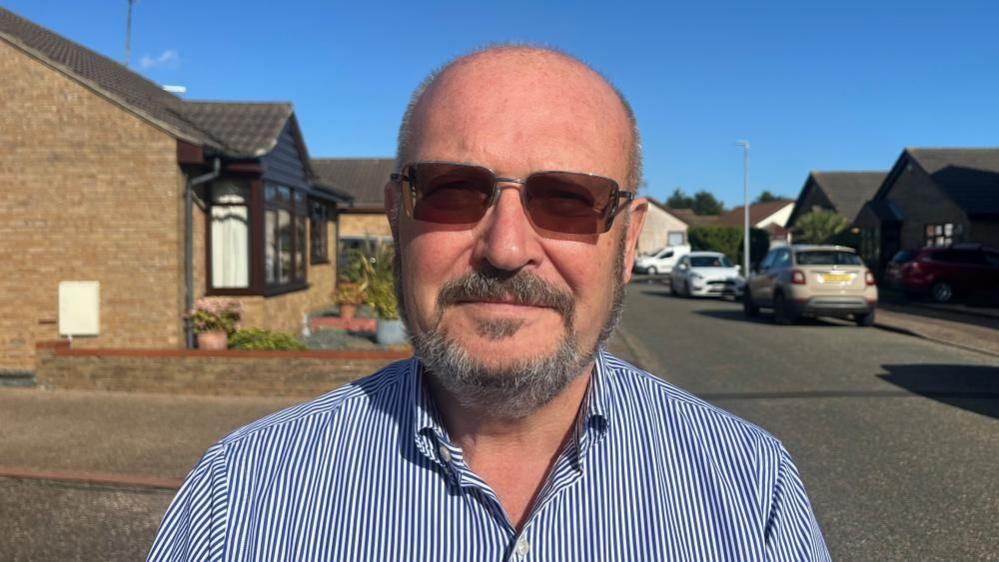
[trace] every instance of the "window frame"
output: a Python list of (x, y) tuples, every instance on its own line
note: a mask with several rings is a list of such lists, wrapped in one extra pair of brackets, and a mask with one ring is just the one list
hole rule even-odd
[(303, 274), (299, 280), (294, 276), (296, 243), (294, 233), (295, 219), (292, 220), (292, 274), (288, 283), (266, 283), (266, 220), (267, 204), (265, 198), (265, 186), (269, 184), (280, 185), (263, 179), (258, 171), (253, 169), (237, 170), (230, 169), (217, 180), (245, 181), (249, 184), (248, 211), (249, 233), (249, 255), (250, 280), (248, 288), (217, 288), (212, 285), (212, 251), (210, 183), (199, 187), (199, 197), (203, 203), (202, 208), (205, 228), (203, 233), (204, 247), (204, 286), (206, 296), (256, 296), (271, 297), (308, 289), (309, 262), (308, 205), (309, 198), (306, 190), (283, 185), (291, 191), (300, 193), (305, 204), (302, 221), (305, 229), (303, 252)]
[[(329, 226), (332, 210), (329, 204), (313, 199), (307, 199), (307, 207), (309, 214), (309, 265), (325, 265), (331, 263), (329, 248)], [(321, 251), (316, 253), (317, 235)]]

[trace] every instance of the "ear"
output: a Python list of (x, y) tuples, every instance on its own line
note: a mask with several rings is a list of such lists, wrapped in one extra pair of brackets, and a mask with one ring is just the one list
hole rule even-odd
[(385, 185), (383, 190), (384, 194), (384, 207), (395, 244), (397, 248), (399, 243), (398, 222), (400, 209), (399, 206), (401, 194), (397, 184), (389, 180)]
[(631, 280), (633, 267), (637, 251), (637, 243), (645, 222), (648, 205), (648, 200), (644, 198), (640, 198), (633, 201), (630, 206), (630, 218), (628, 226), (628, 230), (625, 237), (625, 252), (623, 274), (623, 282), (626, 284)]

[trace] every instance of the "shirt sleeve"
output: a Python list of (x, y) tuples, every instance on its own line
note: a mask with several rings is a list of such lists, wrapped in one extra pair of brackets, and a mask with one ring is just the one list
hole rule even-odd
[(786, 450), (781, 446), (777, 477), (775, 482), (771, 507), (765, 531), (765, 559), (769, 562), (831, 562), (831, 558), (806, 493), (798, 471)]
[(221, 556), (226, 527), (227, 499), (227, 481), (224, 450), (220, 443), (209, 449), (187, 477), (165, 514), (147, 558), (147, 562), (218, 560)]

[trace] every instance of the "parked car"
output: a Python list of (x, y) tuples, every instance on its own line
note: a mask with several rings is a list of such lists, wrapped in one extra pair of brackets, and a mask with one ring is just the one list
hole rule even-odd
[(666, 273), (670, 273), (679, 259), (690, 252), (692, 248), (688, 245), (677, 245), (675, 246), (668, 246), (651, 254), (637, 257), (633, 269), (635, 272), (653, 275)]
[(739, 275), (739, 268), (732, 263), (726, 255), (716, 252), (696, 251), (681, 257), (671, 274), (671, 291), (673, 295), (696, 296), (730, 296), (741, 297), (746, 282), (743, 277)]
[(773, 308), (775, 322), (790, 325), (803, 316), (820, 316), (851, 317), (859, 326), (870, 326), (874, 322), (878, 296), (874, 276), (851, 247), (826, 245), (795, 245), (772, 249), (762, 260), (758, 269), (748, 280), (743, 299), (746, 316), (756, 316), (761, 308)]
[(886, 270), (886, 282), (891, 286), (902, 290), (909, 296), (928, 296), (937, 302), (946, 303), (959, 297), (974, 296), (997, 296), (999, 292), (999, 250), (978, 244), (960, 244), (949, 247), (941, 248), (926, 248), (916, 251), (902, 251), (895, 255)]

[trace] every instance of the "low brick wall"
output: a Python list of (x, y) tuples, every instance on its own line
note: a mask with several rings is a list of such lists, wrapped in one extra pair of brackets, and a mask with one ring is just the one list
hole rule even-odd
[(409, 351), (353, 351), (277, 352), (169, 350), (73, 349), (61, 344), (42, 343), (37, 346), (36, 380), (38, 385), (46, 389), (140, 392), (199, 395), (294, 397), (315, 396), (372, 373), (390, 363), (410, 356)]

